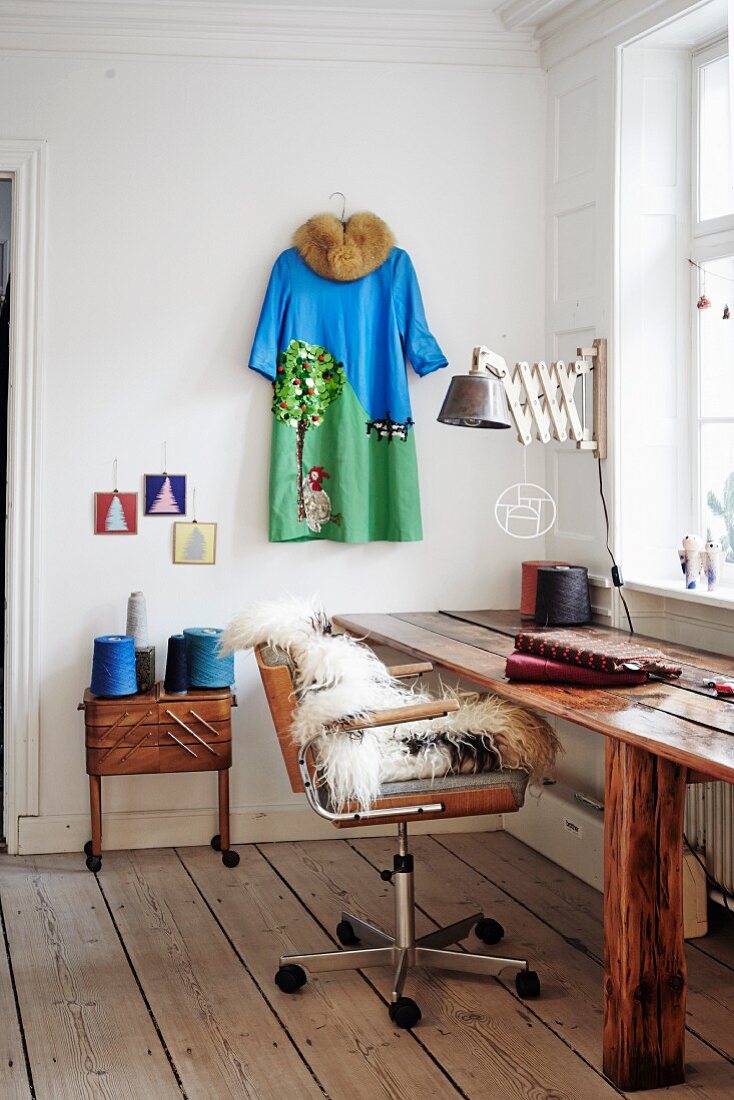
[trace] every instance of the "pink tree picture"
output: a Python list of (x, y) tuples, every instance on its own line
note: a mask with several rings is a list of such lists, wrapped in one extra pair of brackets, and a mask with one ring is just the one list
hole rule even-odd
[(165, 473), (159, 474), (145, 474), (145, 515), (150, 516), (160, 516), (175, 515), (182, 516), (186, 514), (186, 476)]

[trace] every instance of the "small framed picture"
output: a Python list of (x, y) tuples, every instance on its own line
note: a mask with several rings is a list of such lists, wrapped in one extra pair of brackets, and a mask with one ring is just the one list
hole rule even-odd
[(194, 522), (176, 522), (173, 526), (174, 531), (173, 540), (173, 564), (196, 564), (211, 565), (215, 564), (217, 523)]
[(184, 516), (186, 512), (186, 475), (164, 474), (144, 474), (144, 488), (145, 516), (164, 516), (177, 515)]
[(94, 534), (111, 535), (132, 535), (137, 534), (137, 502), (138, 494), (134, 492), (97, 492), (94, 497)]

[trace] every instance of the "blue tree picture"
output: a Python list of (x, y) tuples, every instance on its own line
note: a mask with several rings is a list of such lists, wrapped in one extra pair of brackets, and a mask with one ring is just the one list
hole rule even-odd
[(145, 515), (186, 515), (186, 475), (154, 474), (145, 474)]

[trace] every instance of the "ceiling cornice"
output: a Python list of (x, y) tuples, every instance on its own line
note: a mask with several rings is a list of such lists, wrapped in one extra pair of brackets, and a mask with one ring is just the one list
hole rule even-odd
[(506, 28), (497, 13), (470, 11), (389, 11), (365, 8), (281, 7), (245, 5), (235, 0), (0, 0), (0, 50), (84, 54), (119, 54), (311, 61), (422, 63), (524, 70), (539, 67), (535, 37), (527, 30)]
[(503, 25), (509, 29), (535, 29), (541, 26), (569, 4), (572, 0), (502, 0), (495, 10), (502, 19)]

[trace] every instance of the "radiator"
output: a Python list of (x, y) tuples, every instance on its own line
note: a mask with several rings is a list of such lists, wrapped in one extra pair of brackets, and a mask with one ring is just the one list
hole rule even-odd
[(686, 799), (686, 834), (689, 844), (704, 860), (710, 877), (722, 891), (734, 897), (734, 785), (722, 782), (692, 783), (688, 789)]

